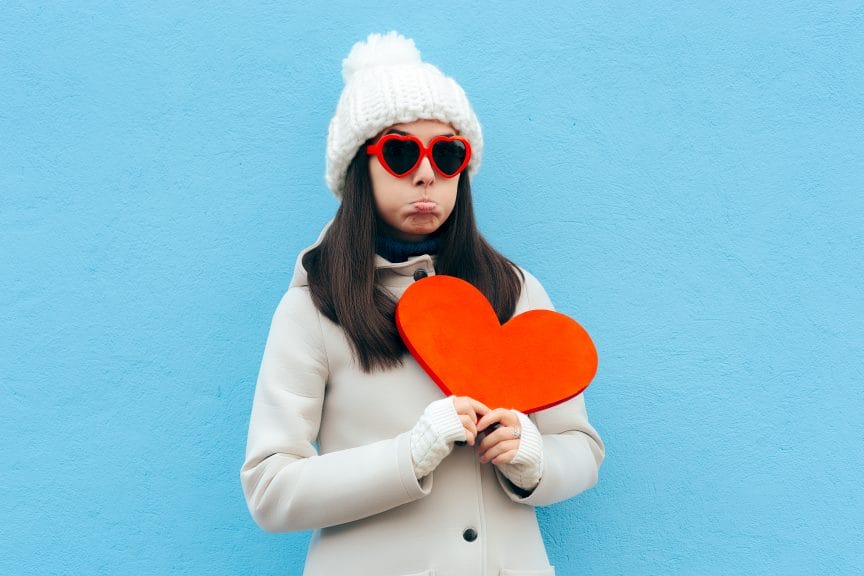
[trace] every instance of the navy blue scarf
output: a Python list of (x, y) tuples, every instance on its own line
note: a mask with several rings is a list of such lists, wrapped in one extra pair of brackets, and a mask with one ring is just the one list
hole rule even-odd
[(436, 236), (417, 242), (412, 242), (404, 241), (381, 235), (377, 235), (375, 243), (375, 247), (376, 253), (392, 263), (403, 262), (412, 257), (423, 254), (436, 254), (439, 246), (439, 238)]

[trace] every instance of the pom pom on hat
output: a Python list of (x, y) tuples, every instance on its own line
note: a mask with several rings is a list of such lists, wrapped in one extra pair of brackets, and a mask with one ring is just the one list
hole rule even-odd
[(436, 67), (423, 61), (413, 41), (395, 32), (384, 34), (371, 34), (366, 41), (356, 43), (342, 63), (342, 75), (345, 85), (329, 127), (328, 135), (325, 179), (329, 188), (337, 197), (341, 198), (348, 166), (362, 144), (389, 126), (424, 119), (436, 120), (450, 124), (471, 142), (472, 156), (467, 171), (472, 177), (479, 167), (483, 148), (482, 132), (478, 121), (462, 88), (451, 78), (446, 76)]
[(422, 63), (421, 56), (413, 41), (392, 31), (385, 35), (371, 34), (365, 43), (359, 42), (353, 46), (348, 56), (342, 62), (342, 76), (344, 83), (347, 85), (357, 71), (380, 66), (418, 65)]

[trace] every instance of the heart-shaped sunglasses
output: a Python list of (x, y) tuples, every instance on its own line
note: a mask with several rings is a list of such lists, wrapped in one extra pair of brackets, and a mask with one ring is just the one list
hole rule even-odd
[(431, 165), (438, 173), (447, 178), (451, 178), (463, 171), (470, 161), (471, 151), (469, 140), (461, 136), (439, 136), (432, 139), (427, 148), (417, 136), (389, 133), (381, 137), (376, 143), (367, 146), (366, 151), (368, 155), (375, 155), (380, 163), (391, 175), (400, 178), (414, 171), (419, 165), (424, 157), (428, 157)]

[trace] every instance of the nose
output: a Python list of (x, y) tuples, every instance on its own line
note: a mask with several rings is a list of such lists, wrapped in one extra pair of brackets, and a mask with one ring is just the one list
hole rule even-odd
[(419, 165), (415, 170), (412, 176), (414, 186), (417, 187), (421, 186), (425, 188), (431, 186), (435, 180), (435, 173), (431, 165), (431, 163), (428, 157), (424, 157), (421, 161)]

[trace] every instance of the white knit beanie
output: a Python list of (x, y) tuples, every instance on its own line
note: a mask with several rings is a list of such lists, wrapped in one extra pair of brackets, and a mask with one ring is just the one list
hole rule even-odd
[(451, 78), (446, 76), (436, 67), (423, 61), (413, 41), (392, 31), (385, 35), (371, 34), (366, 41), (356, 43), (343, 63), (342, 74), (345, 85), (329, 127), (325, 177), (327, 186), (341, 200), (348, 166), (362, 144), (389, 126), (425, 119), (436, 120), (450, 124), (471, 142), (471, 158), (467, 171), (472, 177), (479, 167), (483, 149), (482, 132), (478, 121), (462, 88)]

